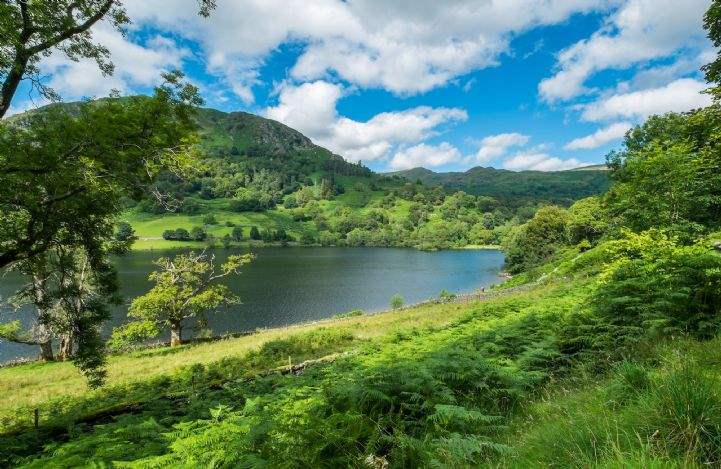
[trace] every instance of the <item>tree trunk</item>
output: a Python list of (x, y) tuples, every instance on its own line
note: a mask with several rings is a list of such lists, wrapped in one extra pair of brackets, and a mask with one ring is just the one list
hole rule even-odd
[(180, 324), (179, 323), (177, 324), (173, 324), (171, 327), (171, 341), (170, 343), (171, 347), (177, 346), (182, 344), (181, 331), (182, 329)]
[(54, 361), (54, 356), (52, 346), (52, 342), (49, 338), (48, 340), (40, 343), (39, 344), (41, 352), (40, 356), (41, 360), (46, 361)]
[(59, 358), (64, 361), (68, 360), (72, 357), (73, 351), (73, 340), (72, 335), (67, 335), (63, 336), (61, 340), (59, 354)]

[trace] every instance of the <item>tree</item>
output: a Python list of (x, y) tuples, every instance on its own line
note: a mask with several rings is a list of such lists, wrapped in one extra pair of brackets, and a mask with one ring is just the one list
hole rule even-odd
[(213, 214), (208, 214), (203, 217), (203, 224), (206, 225), (216, 225), (219, 223), (218, 222), (216, 218)]
[(670, 114), (652, 117), (643, 125), (629, 132), (622, 151), (609, 154), (607, 158), (612, 169), (614, 184), (605, 198), (610, 213), (619, 223), (638, 232), (652, 228), (665, 227), (681, 235), (688, 237), (721, 227), (721, 160), (716, 136), (721, 132), (721, 110), (715, 105), (708, 108), (684, 114)]
[(165, 74), (166, 83), (155, 90), (153, 97), (141, 96), (126, 98), (113, 97), (96, 102), (81, 103), (70, 108), (53, 106), (0, 123), (0, 269), (14, 262), (30, 259), (57, 245), (83, 246), (95, 239), (111, 237), (113, 220), (120, 209), (122, 198), (129, 195), (139, 197), (156, 174), (167, 169), (180, 173), (192, 163), (195, 124), (192, 120), (193, 108), (200, 102), (195, 88), (181, 82), (181, 74)]
[(122, 221), (117, 224), (116, 229), (114, 236), (116, 241), (125, 241), (137, 239), (134, 230), (129, 222)]
[(29, 277), (29, 282), (13, 298), (13, 303), (18, 306), (31, 304), (35, 310), (35, 322), (25, 330), (18, 321), (0, 326), (0, 337), (10, 341), (40, 346), (41, 356), (44, 360), (53, 360), (53, 342), (57, 341), (59, 345), (58, 358), (72, 361), (88, 379), (91, 386), (99, 386), (104, 378), (104, 343), (100, 336), (100, 325), (110, 317), (109, 305), (120, 303), (117, 280), (114, 269), (107, 259), (102, 247), (98, 246), (99, 252), (91, 252), (80, 249), (68, 249), (61, 247), (14, 265), (15, 269)]
[(555, 206), (545, 206), (538, 210), (529, 222), (513, 229), (504, 243), (504, 250), (506, 254), (506, 262), (508, 269), (511, 273), (518, 273), (541, 264), (550, 258), (558, 248), (567, 242), (567, 229), (568, 215), (565, 209)]
[(394, 294), (396, 295), (393, 295), (390, 301), (391, 308), (394, 309), (399, 309), (404, 305), (404, 301), (403, 297), (398, 294)]
[(600, 238), (606, 230), (608, 226), (607, 218), (605, 212), (601, 199), (597, 197), (589, 197), (591, 198), (582, 199), (573, 204), (568, 211), (568, 221), (567, 225), (569, 240), (572, 244), (577, 244), (584, 240), (593, 242)]
[(190, 238), (195, 241), (204, 241), (207, 237), (208, 236), (206, 232), (203, 228), (199, 227), (195, 227), (191, 229)]
[(149, 292), (133, 300), (127, 316), (136, 320), (114, 330), (112, 342), (117, 345), (156, 336), (163, 330), (170, 330), (172, 347), (182, 344), (182, 331), (187, 320), (195, 320), (196, 325), (205, 321), (206, 314), (224, 304), (236, 302), (237, 298), (232, 295), (226, 286), (217, 282), (224, 277), (239, 274), (238, 268), (254, 260), (254, 254), (233, 255), (217, 268), (214, 255), (192, 252), (186, 254), (179, 254), (172, 259), (163, 257), (154, 262), (158, 270), (150, 274), (149, 279), (156, 284)]
[(231, 236), (233, 240), (238, 242), (243, 240), (243, 228), (239, 226), (235, 226), (232, 231)]
[[(21, 81), (26, 79), (44, 96), (51, 99), (57, 99), (57, 94), (45, 85), (40, 75), (39, 61), (54, 51), (60, 51), (72, 60), (76, 61), (84, 58), (94, 60), (104, 75), (113, 74), (113, 66), (108, 48), (94, 42), (90, 29), (99, 21), (105, 19), (114, 27), (122, 32), (130, 22), (120, 1), (116, 0), (7, 0), (0, 3), (0, 81), (2, 85), (0, 89), (0, 119), (5, 115)], [(207, 17), (215, 5), (215, 0), (199, 0), (199, 14)]]
[[(721, 46), (721, 0), (713, 0), (711, 5), (704, 16), (704, 28), (707, 30), (709, 38), (717, 49)], [(717, 98), (721, 93), (721, 55), (717, 55), (716, 59), (712, 62), (702, 67), (702, 69), (705, 73), (706, 80), (710, 83), (715, 85), (712, 91)]]

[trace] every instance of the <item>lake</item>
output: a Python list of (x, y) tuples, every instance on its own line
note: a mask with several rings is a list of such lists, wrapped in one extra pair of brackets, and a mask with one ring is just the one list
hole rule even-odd
[[(409, 304), (437, 296), (442, 289), (456, 293), (471, 292), (498, 282), (504, 259), (502, 252), (491, 250), (458, 250), (426, 252), (411, 249), (389, 248), (299, 248), (254, 248), (257, 258), (252, 264), (245, 266), (239, 276), (225, 280), (231, 291), (241, 298), (242, 303), (209, 315), (209, 326), (213, 333), (239, 332), (311, 321), (358, 309), (369, 312), (388, 309), (391, 296), (399, 293)], [(173, 251), (137, 251), (116, 260), (124, 297), (129, 300), (148, 291), (151, 285), (147, 277), (154, 267), (152, 261), (163, 255), (175, 255)], [(37, 355), (37, 347), (4, 342), (0, 343), (0, 362)], [(8, 275), (0, 279), (0, 297), (4, 298), (16, 291), (23, 281), (18, 276)], [(115, 326), (125, 321), (127, 305), (115, 309), (113, 319), (104, 327), (107, 334)], [(221, 262), (230, 254), (248, 250), (216, 250), (217, 261)], [(17, 317), (6, 308), (0, 314), (0, 322)]]

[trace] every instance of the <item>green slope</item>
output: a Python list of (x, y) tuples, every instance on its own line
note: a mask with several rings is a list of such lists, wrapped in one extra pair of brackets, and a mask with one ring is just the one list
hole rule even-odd
[(388, 174), (401, 176), (411, 181), (421, 181), (424, 185), (441, 186), (449, 190), (462, 190), (470, 194), (495, 197), (501, 199), (506, 199), (515, 204), (530, 201), (544, 200), (553, 203), (568, 204), (576, 200), (605, 192), (610, 185), (608, 173), (599, 165), (582, 170), (548, 172), (534, 171), (522, 171), (518, 172), (492, 168), (476, 167), (463, 172), (437, 173), (424, 168), (415, 168)]

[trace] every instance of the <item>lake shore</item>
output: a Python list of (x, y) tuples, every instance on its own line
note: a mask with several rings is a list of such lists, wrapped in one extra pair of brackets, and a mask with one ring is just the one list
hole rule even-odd
[[(106, 390), (148, 380), (163, 375), (172, 374), (195, 364), (210, 364), (229, 357), (245, 355), (271, 341), (282, 339), (309, 332), (328, 329), (354, 335), (354, 346), (378, 339), (396, 331), (435, 328), (443, 328), (451, 323), (475, 305), (487, 301), (497, 301), (507, 295), (520, 293), (519, 288), (467, 295), (459, 295), (449, 300), (430, 300), (419, 304), (406, 306), (398, 309), (347, 317), (334, 317), (301, 324), (258, 330), (242, 336), (208, 341), (188, 343), (175, 347), (156, 347), (144, 348), (124, 353), (112, 354), (108, 357)], [(102, 391), (93, 391), (88, 388), (85, 380), (70, 362), (48, 362), (35, 361), (0, 368), (0, 395), (4, 396), (0, 403), (0, 431), (3, 426), (3, 420), (16, 422), (19, 415), (31, 416), (33, 408), (52, 409), (56, 401), (88, 395)]]

